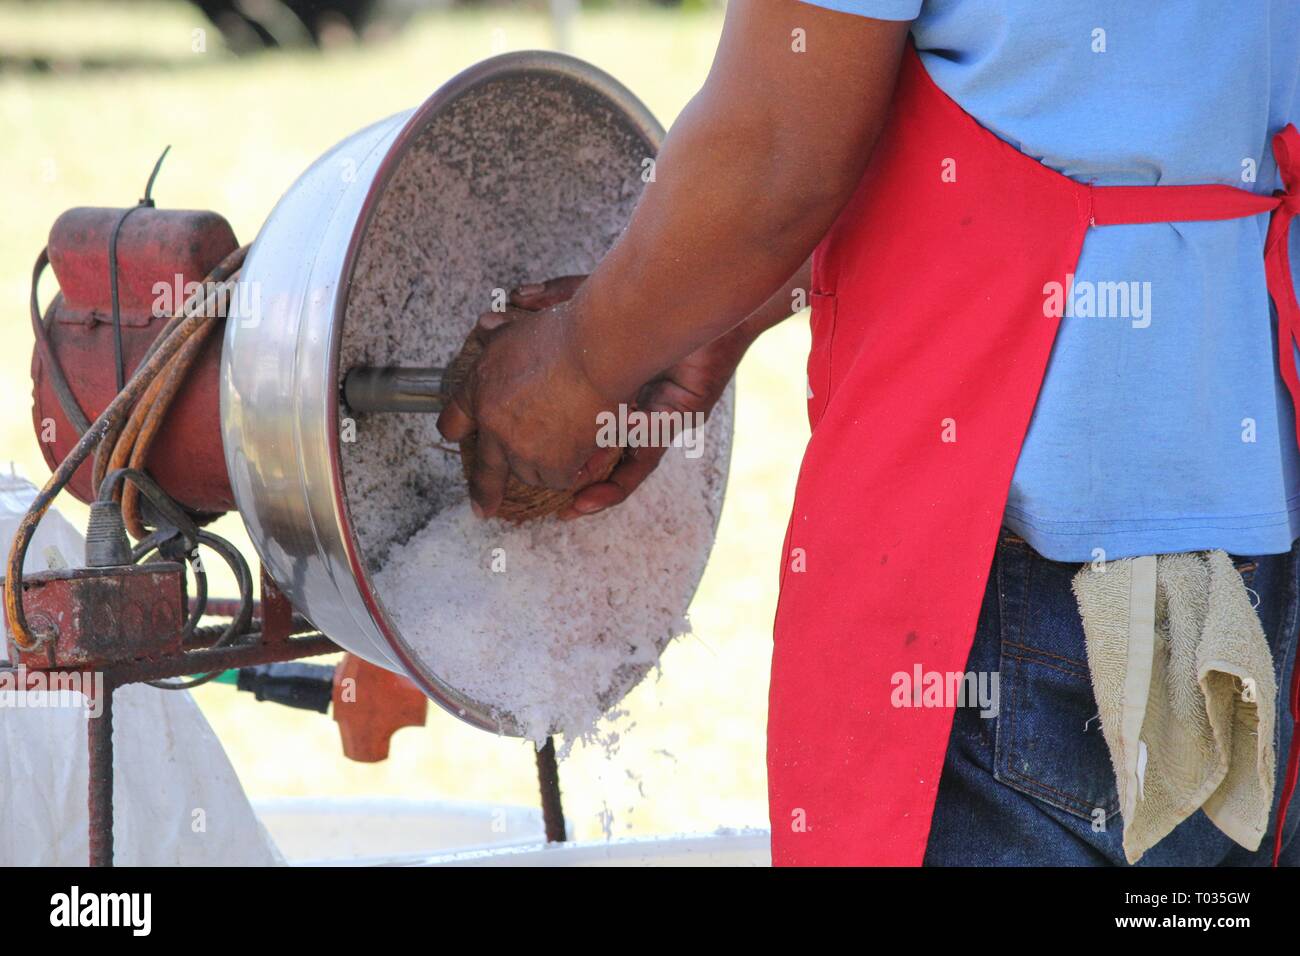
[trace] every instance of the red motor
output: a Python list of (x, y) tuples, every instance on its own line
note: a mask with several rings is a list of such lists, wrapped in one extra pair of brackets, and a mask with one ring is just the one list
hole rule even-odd
[[(51, 228), (47, 254), (61, 290), (44, 315), (49, 344), (83, 413), (92, 422), (118, 393), (109, 262), (109, 240), (124, 210), (82, 207), (64, 212)], [(143, 206), (132, 211), (122, 225), (117, 242), (118, 299), (124, 369), (128, 379), (171, 316), (183, 305), (188, 291), (239, 245), (231, 227), (221, 215), (206, 211), (164, 210)], [(213, 514), (234, 510), (235, 502), (226, 471), (221, 434), (219, 400), (220, 335), (212, 335), (199, 354), (149, 450), (146, 469), (172, 497), (192, 511)], [(33, 357), (33, 423), (48, 465), (53, 470), (76, 445), (79, 435), (60, 404), (54, 383), (38, 345)], [(67, 489), (84, 503), (93, 500), (92, 463), (89, 459), (76, 472)]]

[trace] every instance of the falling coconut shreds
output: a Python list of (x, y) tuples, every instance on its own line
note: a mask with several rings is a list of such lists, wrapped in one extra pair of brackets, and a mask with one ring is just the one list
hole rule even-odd
[[(424, 674), (494, 713), (499, 723), (540, 743), (551, 731), (590, 739), (609, 750), (618, 740), (596, 724), (655, 664), (664, 645), (687, 628), (685, 614), (711, 548), (728, 467), (731, 430), (730, 391), (704, 428), (701, 458), (670, 448), (656, 472), (620, 507), (568, 523), (550, 517), (519, 526), (472, 517), (459, 458), (445, 452), (432, 414), (356, 415), (353, 440), (339, 441), (348, 520), (368, 577), (386, 616)], [(637, 128), (599, 97), (577, 90), (563, 77), (532, 78), (479, 85), (432, 118), (403, 156), (366, 227), (351, 280), (340, 348), (339, 376), (358, 365), (448, 366), (479, 314), (492, 307), (496, 291), (555, 276), (588, 273), (618, 238), (643, 188), (641, 173), (649, 149)], [(352, 413), (341, 407), (340, 432)]]
[(475, 519), (466, 502), (440, 512), (406, 544), (395, 549), (376, 580), (394, 622), (420, 660), (447, 683), (512, 720), (519, 730), (536, 742), (558, 728), (571, 737), (592, 733), (600, 716), (654, 666), (664, 643), (689, 629), (684, 614), (713, 535), (714, 520), (699, 481), (700, 463), (673, 449), (658, 469), (626, 503), (605, 513), (569, 522), (547, 519), (524, 525)]

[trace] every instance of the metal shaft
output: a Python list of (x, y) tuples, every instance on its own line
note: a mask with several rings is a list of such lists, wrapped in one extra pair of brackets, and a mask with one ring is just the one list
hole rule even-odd
[(345, 377), (343, 388), (345, 402), (352, 411), (362, 413), (380, 412), (419, 413), (435, 413), (441, 411), (444, 403), (441, 389), (444, 370), (440, 368), (392, 367), (357, 367), (349, 371)]

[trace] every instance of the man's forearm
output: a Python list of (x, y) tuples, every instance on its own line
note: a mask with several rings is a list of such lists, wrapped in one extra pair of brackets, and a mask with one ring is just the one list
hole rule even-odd
[[(729, 332), (741, 317), (758, 312), (809, 256), (857, 185), (887, 109), (907, 26), (864, 20), (875, 27), (845, 28), (847, 18), (786, 0), (733, 0), (717, 62), (708, 82), (674, 126), (627, 232), (573, 299), (573, 349), (597, 392), (617, 401), (690, 352)], [(806, 29), (809, 53), (771, 51), (762, 65), (751, 63), (754, 46), (789, 44), (794, 29)], [(823, 69), (842, 77), (845, 57), (862, 63), (849, 89), (826, 82)]]
[(717, 340), (720, 347), (733, 354), (737, 364), (755, 340), (764, 332), (787, 319), (802, 307), (802, 303), (806, 301), (811, 284), (811, 258), (809, 258), (787, 282), (761, 306), (755, 310), (743, 321), (725, 333)]
[(753, 143), (760, 135), (712, 124), (709, 109), (698, 103), (692, 105), (697, 115), (685, 117), (658, 161), (656, 175), (623, 239), (588, 280), (574, 302), (585, 369), (600, 392), (611, 398), (626, 393), (680, 358), (729, 331), (736, 321), (760, 308), (806, 257), (831, 223), (843, 199), (839, 196), (803, 196), (791, 168), (778, 175), (748, 158), (771, 148)]

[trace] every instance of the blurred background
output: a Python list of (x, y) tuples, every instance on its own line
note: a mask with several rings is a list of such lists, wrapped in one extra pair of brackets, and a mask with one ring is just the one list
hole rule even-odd
[[(321, 152), (365, 124), (418, 104), (456, 72), (491, 55), (517, 49), (562, 48), (611, 72), (669, 125), (705, 78), (720, 29), (723, 3), (706, 0), (623, 2), (458, 2), (443, 0), (0, 0), (0, 430), (0, 463), (9, 462), (39, 485), (49, 476), (31, 425), (29, 290), (31, 268), (55, 218), (69, 206), (131, 206), (163, 146), (173, 145), (153, 192), (160, 207), (213, 209), (228, 218), (241, 242), (251, 241), (279, 195)], [(804, 402), (807, 323), (802, 316), (764, 337), (741, 366), (731, 481), (712, 562), (690, 612), (694, 633), (669, 646), (660, 669), (630, 695), (613, 727), (618, 741), (577, 745), (559, 770), (573, 837), (584, 839), (766, 825), (764, 746), (768, 665), (780, 546), (807, 429)], [(212, 683), (194, 693), (252, 797), (385, 796), (535, 806), (537, 786), (530, 744), (487, 736), (432, 707), (427, 727), (398, 731), (387, 762), (365, 766), (343, 759), (334, 722), (321, 715), (261, 703), (229, 686)], [(216, 527), (255, 557), (237, 517), (226, 517)], [(65, 496), (60, 507), (80, 526), (85, 510)], [(44, 305), (56, 291), (48, 272), (40, 293)], [(233, 593), (219, 577), (213, 593)]]

